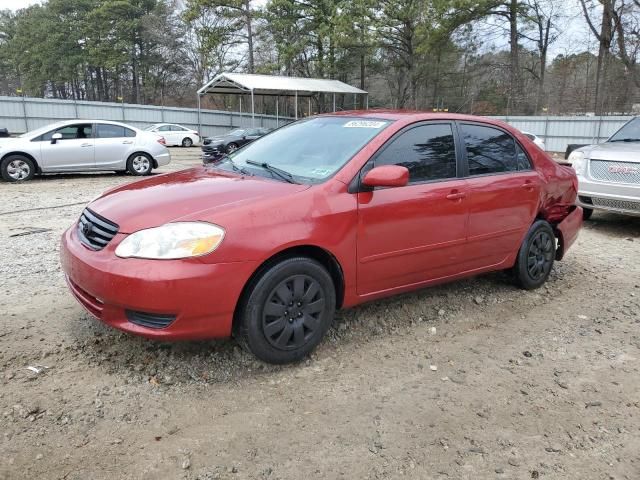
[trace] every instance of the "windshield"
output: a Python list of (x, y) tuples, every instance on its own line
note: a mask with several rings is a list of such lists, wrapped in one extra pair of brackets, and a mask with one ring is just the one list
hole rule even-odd
[(37, 136), (41, 134), (65, 125), (65, 122), (58, 122), (56, 123), (50, 124), (27, 132), (18, 136), (18, 138), (22, 138), (33, 137)]
[(640, 142), (640, 117), (636, 117), (627, 123), (607, 141), (612, 142)]
[(264, 164), (289, 174), (296, 183), (320, 183), (334, 174), (374, 137), (389, 125), (390, 121), (348, 117), (317, 117), (292, 123), (262, 137), (230, 155), (217, 166), (226, 169), (240, 169), (254, 174), (282, 179), (268, 168), (262, 168), (258, 164)]

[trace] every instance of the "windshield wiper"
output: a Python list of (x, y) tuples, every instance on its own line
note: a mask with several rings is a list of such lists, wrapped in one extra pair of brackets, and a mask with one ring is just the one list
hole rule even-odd
[(245, 163), (261, 167), (270, 172), (278, 176), (283, 179), (289, 183), (296, 184), (291, 173), (277, 167), (271, 165), (265, 162), (260, 162), (249, 159), (244, 161)]
[(253, 174), (248, 171), (243, 167), (239, 167), (239, 166), (235, 164), (229, 155), (225, 154), (220, 157), (218, 161), (221, 162), (225, 160), (226, 160), (230, 163), (233, 170), (240, 173), (244, 175), (253, 176)]
[(617, 142), (640, 142), (640, 138), (626, 138), (622, 139), (616, 139), (610, 140), (610, 142), (608, 143)]

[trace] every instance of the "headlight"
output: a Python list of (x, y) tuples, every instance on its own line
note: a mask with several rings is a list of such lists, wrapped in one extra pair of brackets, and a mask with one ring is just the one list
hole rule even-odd
[(576, 172), (577, 175), (583, 175), (585, 170), (586, 162), (585, 153), (582, 151), (572, 151), (568, 158), (568, 161), (572, 166)]
[(132, 257), (154, 259), (177, 259), (205, 255), (215, 250), (223, 240), (225, 232), (223, 228), (212, 224), (201, 222), (178, 222), (169, 223), (159, 227), (138, 231), (125, 238), (118, 246), (115, 252), (117, 256), (124, 258)]

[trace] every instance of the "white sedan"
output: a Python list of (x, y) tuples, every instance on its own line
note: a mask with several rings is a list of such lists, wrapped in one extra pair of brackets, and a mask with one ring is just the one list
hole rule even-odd
[(174, 146), (191, 147), (200, 143), (200, 137), (197, 131), (178, 124), (162, 123), (149, 126), (144, 130), (153, 132), (163, 136), (165, 138), (167, 146)]
[(107, 171), (126, 171), (133, 175), (141, 176), (150, 174), (153, 169), (170, 163), (171, 157), (162, 137), (154, 133), (146, 132), (118, 122), (95, 120), (70, 120), (53, 124), (26, 133), (15, 138), (0, 138), (0, 174), (5, 181), (13, 182), (29, 180), (38, 173)]
[(546, 146), (544, 140), (540, 137), (532, 133), (523, 131), (521, 132), (530, 139), (540, 148), (544, 151), (546, 151)]

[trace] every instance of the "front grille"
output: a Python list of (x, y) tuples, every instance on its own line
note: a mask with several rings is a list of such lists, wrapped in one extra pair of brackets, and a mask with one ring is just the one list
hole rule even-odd
[(117, 233), (119, 226), (90, 210), (86, 208), (81, 215), (78, 224), (78, 235), (82, 243), (86, 246), (96, 251), (104, 248)]
[(126, 310), (125, 313), (128, 321), (137, 325), (149, 328), (160, 329), (168, 327), (176, 318), (176, 315), (157, 314), (130, 310)]
[(640, 184), (640, 163), (629, 162), (611, 161), (599, 160), (595, 159), (590, 161), (590, 172), (593, 179), (601, 180), (609, 182), (631, 184)]
[(604, 198), (592, 197), (592, 202), (594, 206), (599, 207), (612, 209), (631, 212), (640, 212), (640, 202), (636, 202), (621, 200)]

